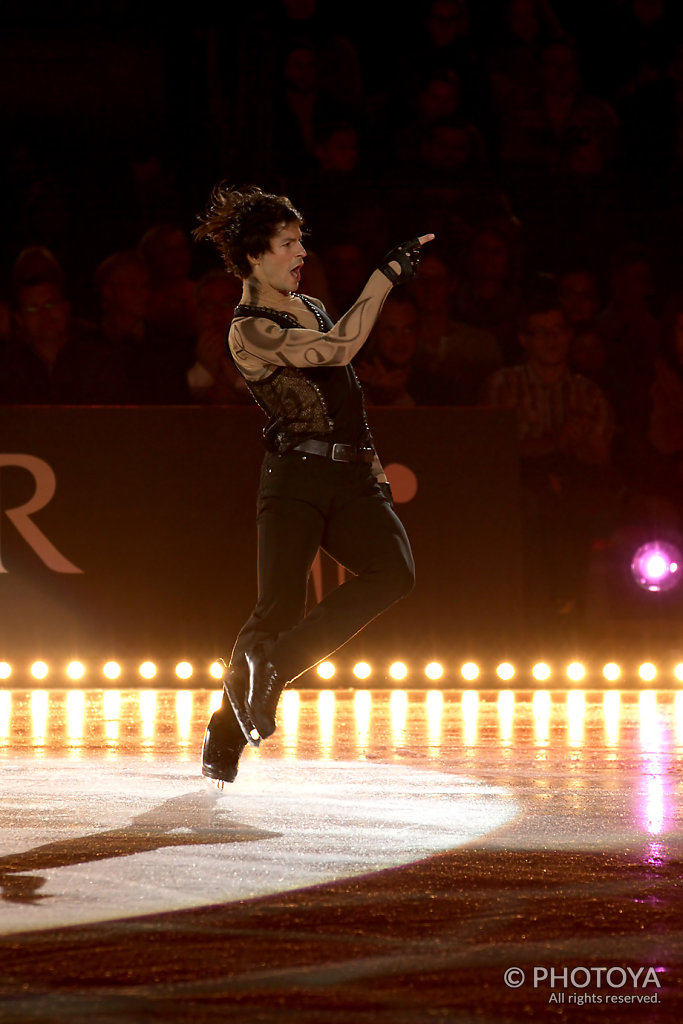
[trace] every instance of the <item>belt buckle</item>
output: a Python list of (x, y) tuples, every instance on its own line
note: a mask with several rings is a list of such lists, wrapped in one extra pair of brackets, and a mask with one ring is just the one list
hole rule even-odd
[(351, 460), (352, 446), (341, 443), (333, 443), (331, 456), (334, 461), (342, 461), (347, 462)]

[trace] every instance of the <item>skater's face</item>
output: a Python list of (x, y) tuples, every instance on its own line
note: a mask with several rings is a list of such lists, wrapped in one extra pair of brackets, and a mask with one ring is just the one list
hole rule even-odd
[(267, 288), (271, 288), (285, 294), (296, 291), (300, 285), (301, 273), (306, 253), (302, 243), (302, 233), (299, 224), (296, 220), (281, 224), (270, 240), (270, 248), (256, 257), (248, 256), (252, 269), (252, 276), (258, 283)]

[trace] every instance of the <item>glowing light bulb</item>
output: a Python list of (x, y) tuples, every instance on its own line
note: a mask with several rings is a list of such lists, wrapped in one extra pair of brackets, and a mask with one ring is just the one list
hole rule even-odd
[(538, 681), (545, 681), (550, 677), (551, 671), (549, 666), (544, 663), (538, 663), (532, 667), (532, 676)]
[(469, 681), (475, 680), (479, 675), (479, 668), (474, 662), (467, 662), (461, 666), (461, 673), (463, 678)]
[(317, 670), (318, 675), (323, 679), (331, 679), (335, 674), (335, 668), (334, 664), (328, 661), (324, 661), (318, 665)]
[(575, 682), (578, 682), (584, 679), (586, 674), (586, 670), (584, 665), (578, 662), (572, 662), (567, 667), (567, 675), (569, 679)]
[(407, 666), (402, 662), (394, 662), (389, 669), (389, 673), (392, 679), (397, 680), (405, 679), (407, 675)]
[(188, 679), (192, 676), (193, 670), (192, 665), (185, 661), (177, 663), (175, 671), (178, 678), (183, 679)]
[(620, 678), (621, 672), (620, 666), (615, 663), (609, 662), (603, 668), (603, 675), (605, 679), (611, 682), (614, 682)]
[(7, 679), (11, 677), (12, 671), (11, 666), (6, 662), (0, 662), (0, 679)]
[(639, 677), (644, 681), (649, 682), (656, 678), (657, 672), (656, 667), (651, 663), (644, 663), (639, 666), (638, 673)]
[(360, 662), (354, 665), (353, 672), (354, 676), (359, 679), (367, 679), (371, 674), (371, 668), (369, 664), (365, 662)]
[(103, 673), (106, 678), (111, 680), (116, 679), (121, 675), (121, 667), (117, 662), (109, 661), (103, 666)]
[(43, 679), (47, 677), (49, 669), (46, 663), (42, 661), (35, 661), (31, 667), (31, 675), (37, 679)]
[(141, 676), (146, 679), (151, 679), (155, 677), (157, 670), (155, 664), (149, 661), (146, 661), (140, 665), (139, 671)]
[(515, 674), (515, 669), (510, 663), (504, 662), (497, 667), (496, 673), (501, 680), (507, 681), (512, 679)]
[(437, 662), (430, 662), (425, 667), (425, 676), (431, 680), (437, 680), (442, 678), (444, 673), (443, 666)]
[(67, 665), (66, 673), (69, 678), (73, 680), (81, 679), (85, 673), (85, 669), (82, 663), (75, 661)]

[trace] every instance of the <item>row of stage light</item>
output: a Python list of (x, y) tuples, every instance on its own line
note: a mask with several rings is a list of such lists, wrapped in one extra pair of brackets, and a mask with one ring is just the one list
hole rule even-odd
[[(314, 671), (322, 681), (379, 682), (387, 678), (393, 681), (419, 684), (422, 680), (457, 686), (531, 681), (535, 684), (550, 684), (564, 680), (572, 684), (593, 683), (600, 686), (633, 680), (642, 683), (683, 683), (683, 662), (663, 667), (648, 661), (629, 666), (611, 662), (590, 666), (580, 661), (573, 661), (561, 666), (540, 662), (524, 667), (505, 661), (487, 667), (470, 660), (449, 672), (442, 662), (430, 661), (419, 670), (398, 659), (386, 666), (373, 665), (365, 661), (359, 661), (344, 670), (330, 661), (321, 662)], [(74, 660), (61, 667), (62, 676), (72, 683), (84, 683), (96, 676), (112, 684), (124, 679), (166, 684), (171, 678), (186, 682), (192, 680), (220, 681), (223, 669), (219, 662), (198, 667), (185, 660), (169, 666), (146, 661), (134, 666), (109, 660), (99, 668)], [(35, 681), (54, 680), (55, 673), (61, 670), (42, 660), (37, 660), (28, 666), (27, 677)], [(21, 671), (6, 661), (0, 661), (0, 681), (15, 680)]]

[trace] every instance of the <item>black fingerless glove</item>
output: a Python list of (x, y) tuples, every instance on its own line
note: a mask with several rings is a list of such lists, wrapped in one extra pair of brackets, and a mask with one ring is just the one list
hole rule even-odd
[[(404, 281), (413, 277), (417, 270), (421, 253), (421, 246), (418, 238), (414, 238), (409, 241), (392, 249), (385, 257), (378, 269), (394, 284), (400, 281)], [(389, 264), (396, 261), (402, 269), (398, 273)]]

